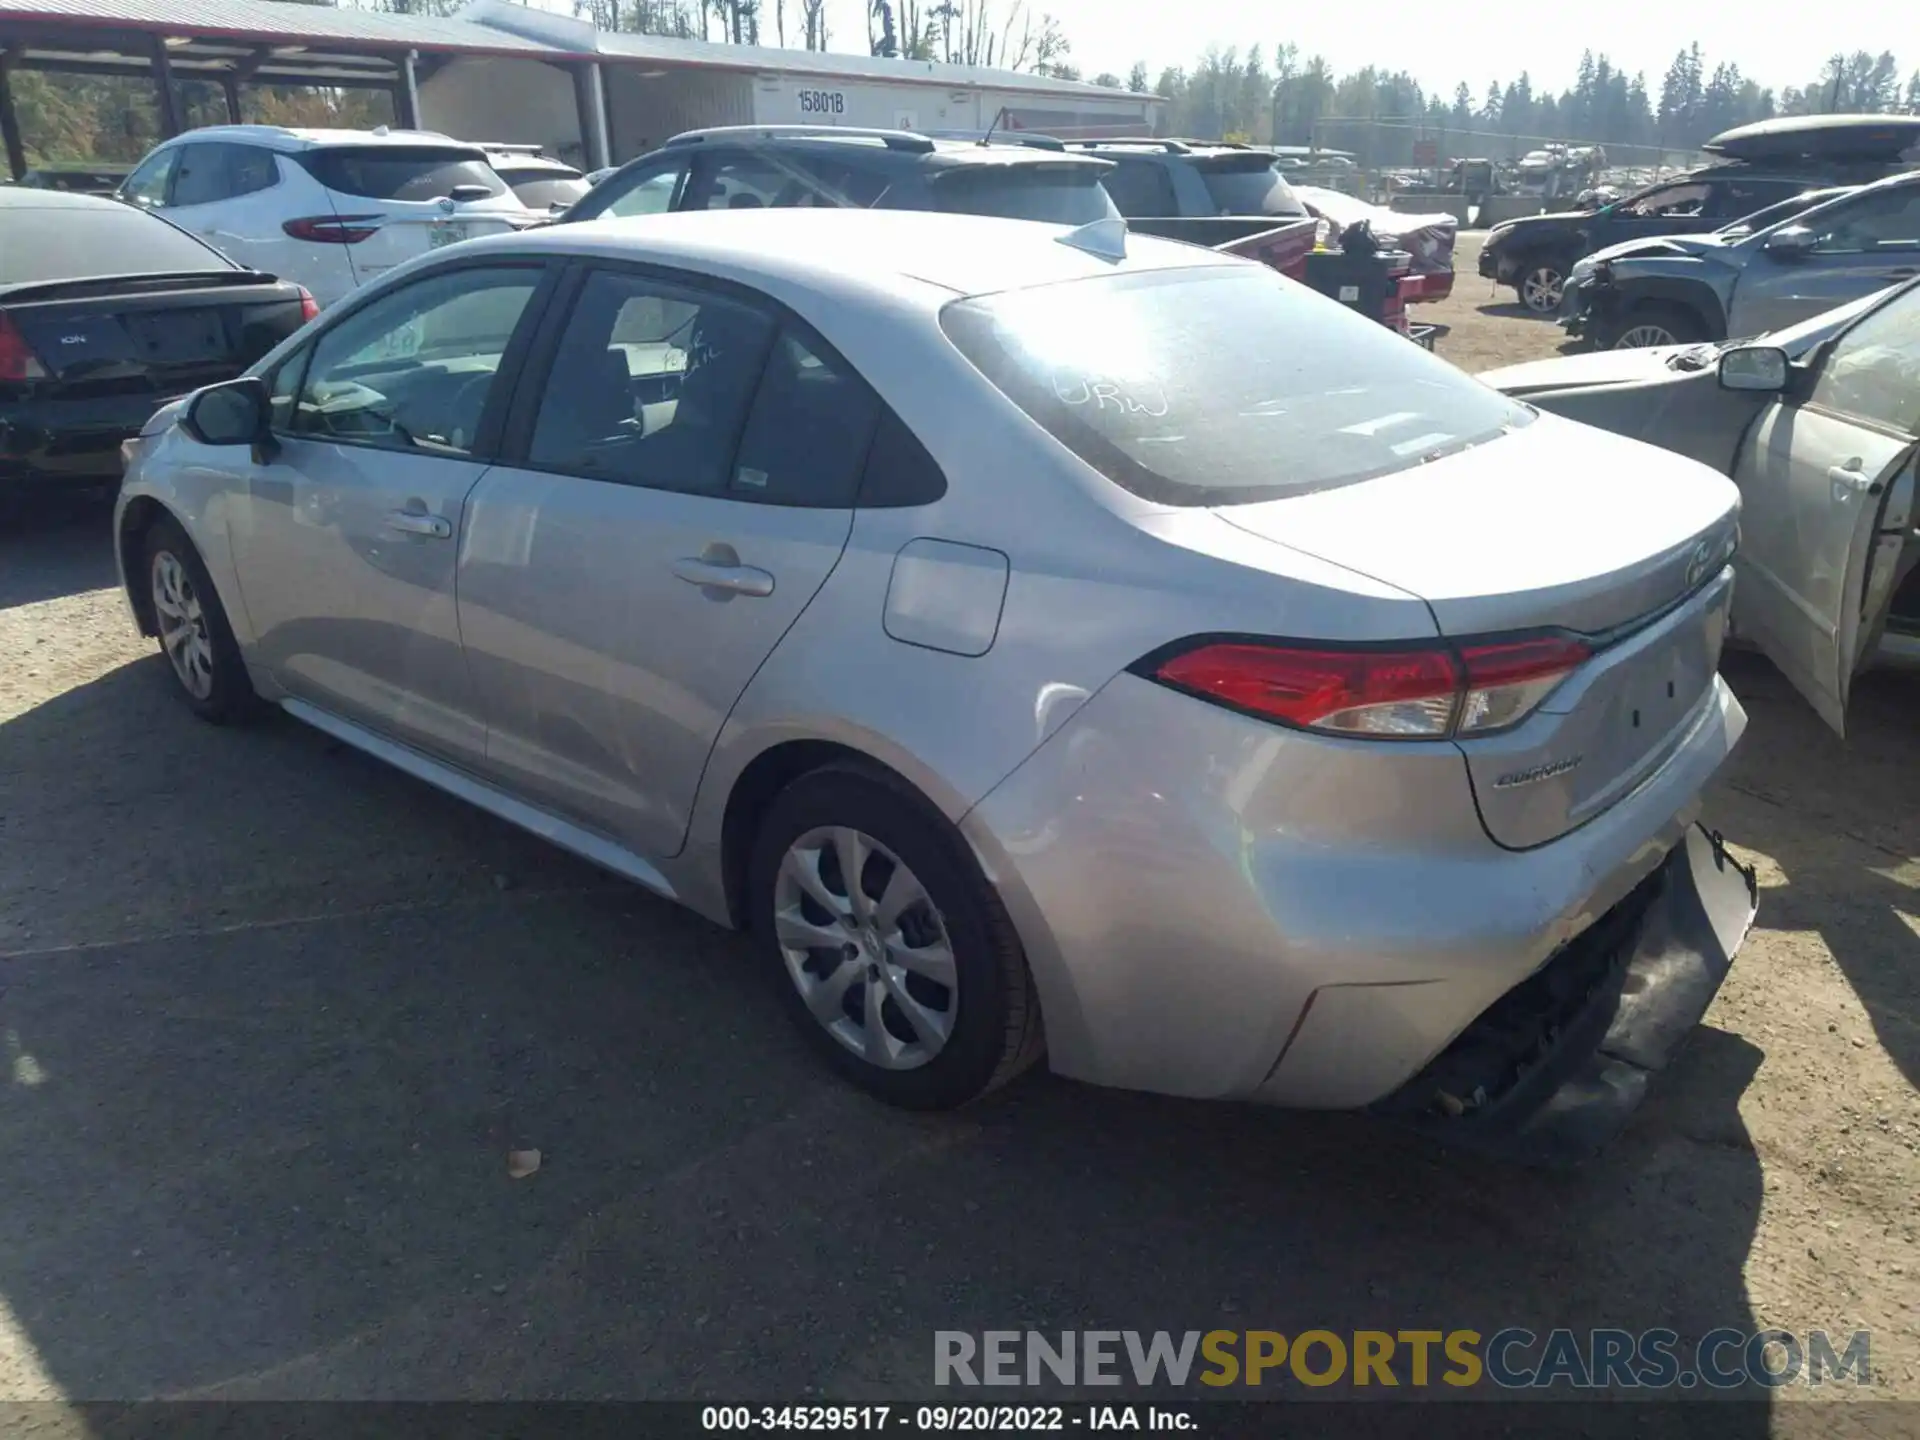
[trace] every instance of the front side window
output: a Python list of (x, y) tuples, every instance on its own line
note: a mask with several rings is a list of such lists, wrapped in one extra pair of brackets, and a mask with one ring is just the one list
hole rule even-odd
[(1005, 395), (1084, 462), (1122, 487), (1152, 502), (1183, 506), (1249, 503), (1365, 480), (1486, 442), (1530, 421), (1533, 412), (1489, 389), (1391, 331), (1261, 267), (1213, 267), (1117, 275), (1008, 292), (949, 304), (941, 318), (949, 338)]
[(677, 162), (667, 167), (634, 175), (628, 183), (611, 179), (589, 194), (592, 207), (590, 218), (610, 216), (622, 218), (665, 213), (673, 208), (686, 173), (685, 162)]
[(811, 187), (803, 172), (769, 157), (752, 154), (703, 155), (696, 166), (680, 209), (745, 209), (796, 206)]
[(228, 147), (215, 144), (190, 144), (180, 148), (172, 189), (172, 205), (183, 207), (211, 203), (228, 198), (231, 193), (225, 154)]
[(146, 208), (163, 208), (168, 202), (168, 191), (174, 169), (182, 147), (176, 147), (153, 155), (136, 169), (125, 181), (120, 192), (123, 198)]
[(1920, 186), (1906, 186), (1868, 195), (1836, 207), (1811, 222), (1810, 226), (1816, 233), (1815, 253), (1855, 253), (1882, 250), (1920, 250)]
[(471, 449), (504, 352), (543, 273), (533, 266), (489, 269), (465, 268), (441, 272), (384, 296), (330, 328), (316, 342), (298, 398), (292, 431), (309, 438), (344, 441), (387, 449), (462, 456)]
[[(574, 306), (545, 385), (528, 452), (529, 463), (589, 478), (715, 496), (727, 489), (744, 416), (766, 361), (775, 326), (767, 316), (747, 305), (645, 276), (603, 270), (590, 276)], [(770, 486), (773, 468), (762, 468)]]
[(1909, 434), (1920, 434), (1920, 292), (1909, 288), (1880, 306), (1840, 335), (1821, 364), (1809, 400), (1813, 405)]
[(1634, 218), (1689, 217), (1702, 215), (1710, 197), (1710, 186), (1700, 182), (1688, 182), (1659, 188), (1621, 204), (1620, 213)]

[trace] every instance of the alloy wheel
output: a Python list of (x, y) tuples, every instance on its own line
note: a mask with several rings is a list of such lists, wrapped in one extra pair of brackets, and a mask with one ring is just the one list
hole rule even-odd
[(212, 695), (214, 655), (206, 615), (185, 567), (171, 551), (161, 550), (154, 553), (151, 564), (151, 592), (162, 645), (182, 686), (197, 700), (206, 700)]
[(1540, 265), (1531, 268), (1523, 275), (1519, 293), (1524, 307), (1535, 313), (1552, 313), (1560, 307), (1563, 295), (1564, 277), (1554, 266)]
[(812, 1016), (847, 1050), (882, 1070), (911, 1070), (926, 1065), (942, 1052), (953, 1032), (959, 1005), (957, 970), (946, 925), (923, 885), (905, 863), (875, 839), (852, 827), (830, 826), (806, 831), (788, 847), (776, 878), (773, 911), (774, 934), (790, 978)]
[(1625, 330), (1615, 342), (1613, 349), (1643, 348), (1672, 345), (1680, 343), (1669, 330), (1658, 324), (1642, 323)]

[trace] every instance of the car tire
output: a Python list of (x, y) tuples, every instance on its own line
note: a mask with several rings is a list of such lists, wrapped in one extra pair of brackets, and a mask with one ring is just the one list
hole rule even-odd
[(194, 713), (213, 724), (231, 724), (256, 718), (268, 708), (255, 692), (217, 591), (195, 547), (177, 522), (163, 515), (146, 528), (140, 552), (146, 593), (162, 652), (174, 680), (174, 690)]
[(1567, 267), (1557, 260), (1536, 257), (1525, 260), (1518, 266), (1515, 281), (1516, 294), (1522, 307), (1532, 314), (1550, 316), (1558, 312), (1563, 297)]
[(1707, 328), (1696, 313), (1684, 306), (1664, 303), (1649, 303), (1636, 306), (1614, 322), (1600, 341), (1600, 349), (1626, 349), (1696, 343), (1708, 339)]
[[(1032, 1065), (1045, 1050), (1037, 998), (1013, 924), (960, 834), (897, 779), (858, 764), (837, 764), (807, 773), (772, 801), (759, 827), (748, 866), (748, 906), (755, 947), (764, 955), (794, 1021), (837, 1073), (883, 1101), (912, 1110), (952, 1109), (1003, 1085)], [(857, 896), (845, 877), (844, 854), (861, 868)]]

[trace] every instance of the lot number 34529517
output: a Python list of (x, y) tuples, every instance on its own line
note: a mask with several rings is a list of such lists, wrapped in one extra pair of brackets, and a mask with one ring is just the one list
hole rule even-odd
[(798, 108), (803, 115), (822, 115), (841, 116), (846, 112), (846, 98), (844, 92), (833, 90), (803, 89), (798, 92)]

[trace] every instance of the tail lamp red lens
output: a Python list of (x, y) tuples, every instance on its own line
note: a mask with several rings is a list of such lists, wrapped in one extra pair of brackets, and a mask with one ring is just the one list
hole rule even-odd
[(1450, 648), (1438, 645), (1372, 649), (1333, 649), (1254, 641), (1201, 642), (1156, 664), (1151, 675), (1169, 686), (1252, 714), (1302, 728), (1361, 738), (1440, 738), (1490, 733), (1520, 722), (1592, 654), (1590, 647), (1573, 637), (1543, 635)]
[(292, 238), (317, 243), (357, 244), (378, 232), (383, 218), (378, 215), (326, 215), (295, 218), (283, 222), (283, 231)]
[(301, 317), (303, 322), (310, 321), (318, 317), (320, 309), (313, 295), (303, 287), (299, 287), (299, 292), (301, 308)]
[(8, 315), (0, 312), (0, 383), (18, 383), (45, 378), (47, 373), (39, 357)]

